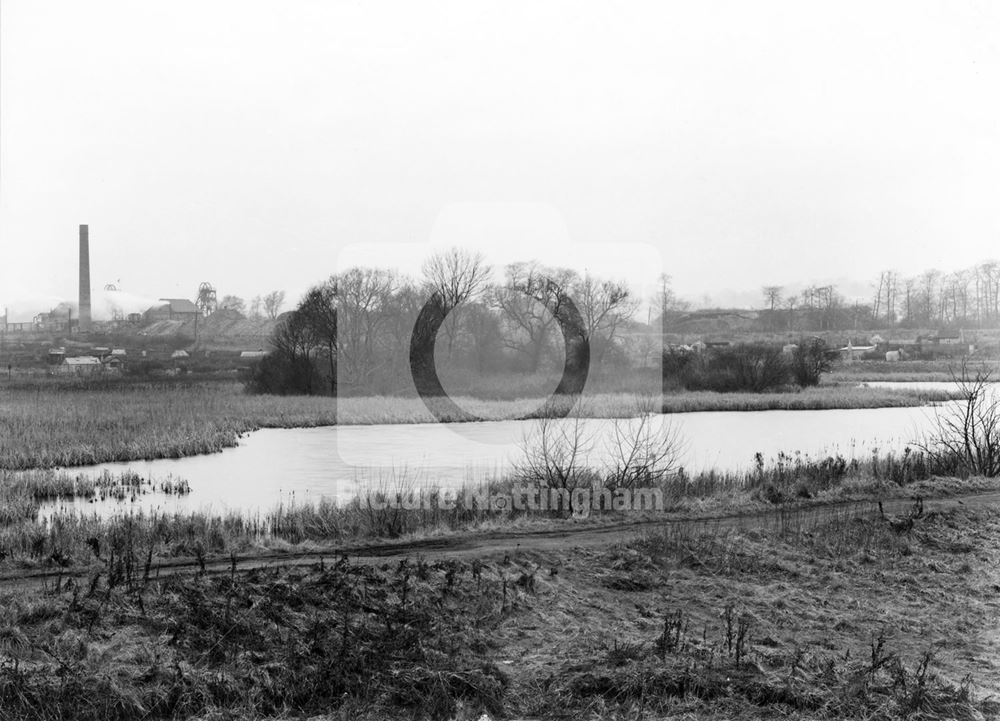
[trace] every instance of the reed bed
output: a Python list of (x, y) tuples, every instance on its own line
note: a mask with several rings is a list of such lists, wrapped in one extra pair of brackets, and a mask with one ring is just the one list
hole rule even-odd
[[(542, 508), (505, 503), (501, 509), (491, 504), (492, 499), (510, 499), (521, 492), (548, 493), (553, 487), (545, 478), (526, 476), (523, 470), (502, 478), (458, 489), (419, 488), (399, 480), (343, 504), (330, 501), (282, 504), (258, 513), (183, 513), (132, 511), (127, 506), (143, 493), (186, 494), (191, 490), (183, 480), (168, 479), (155, 482), (133, 473), (90, 477), (55, 471), (0, 472), (0, 561), (35, 566), (86, 565), (95, 561), (94, 545), (107, 549), (128, 538), (128, 545), (117, 549), (118, 557), (205, 557), (272, 547), (360, 542), (517, 527), (545, 527), (581, 512), (570, 505)], [(754, 467), (740, 472), (706, 472), (690, 475), (682, 469), (646, 478), (647, 487), (659, 492), (663, 507), (620, 510), (604, 503), (584, 509), (593, 523), (705, 512), (734, 512), (802, 506), (835, 500), (883, 497), (941, 476), (962, 476), (963, 468), (914, 450), (897, 455), (876, 453), (864, 459), (848, 460), (839, 456), (815, 459), (799, 454), (782, 454), (768, 461), (758, 454)], [(566, 478), (568, 491), (585, 488), (594, 496), (623, 489), (622, 477), (607, 469), (582, 468)], [(122, 503), (122, 511), (108, 515), (58, 507), (58, 501), (75, 499)]]
[[(237, 382), (154, 383), (122, 382), (46, 382), (0, 386), (0, 469), (20, 469), (70, 467), (108, 462), (181, 457), (218, 452), (236, 445), (242, 435), (260, 428), (291, 428), (341, 424), (360, 425), (438, 422), (419, 398), (380, 397), (335, 399), (320, 397), (256, 396), (245, 394)], [(951, 398), (948, 393), (831, 386), (795, 392), (753, 394), (700, 392), (665, 395), (661, 410), (667, 413), (701, 411), (809, 410), (923, 405)], [(550, 412), (539, 399), (491, 400), (456, 398), (457, 404), (474, 416), (490, 420), (543, 416)], [(579, 412), (592, 417), (622, 418), (631, 416), (644, 399), (631, 393), (589, 395)], [(468, 420), (466, 415), (446, 420)]]

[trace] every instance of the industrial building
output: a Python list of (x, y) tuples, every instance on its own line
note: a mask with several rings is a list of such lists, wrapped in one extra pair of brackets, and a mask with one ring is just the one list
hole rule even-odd
[(154, 306), (148, 309), (143, 315), (143, 322), (152, 323), (165, 320), (192, 321), (199, 315), (199, 309), (192, 301), (185, 299), (168, 299), (164, 298), (162, 305)]
[[(48, 310), (33, 309), (31, 317), (11, 317), (6, 308), (0, 307), (0, 351), (9, 365), (25, 367), (45, 367), (50, 374), (84, 375), (121, 372), (131, 366), (156, 368), (157, 364), (184, 365), (197, 352), (199, 358), (219, 353), (210, 364), (225, 365), (224, 358), (230, 358), (234, 367), (259, 358), (264, 352), (255, 350), (266, 347), (278, 321), (272, 318), (249, 318), (233, 308), (220, 308), (213, 283), (201, 282), (195, 299), (161, 297), (157, 303), (145, 299), (158, 297), (151, 294), (128, 294), (127, 298), (112, 294), (92, 293), (89, 225), (81, 224), (78, 229), (78, 303), (62, 301)], [(104, 291), (122, 291), (116, 281), (103, 286)], [(255, 349), (241, 358), (240, 352)]]

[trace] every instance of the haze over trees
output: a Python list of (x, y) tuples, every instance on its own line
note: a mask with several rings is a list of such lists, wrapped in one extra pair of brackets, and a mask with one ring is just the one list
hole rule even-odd
[(871, 297), (847, 300), (834, 285), (810, 285), (793, 295), (783, 285), (768, 285), (761, 288), (761, 330), (781, 331), (870, 330), (898, 328), (913, 329), (968, 329), (1000, 326), (1000, 262), (990, 260), (980, 263), (970, 268), (949, 272), (931, 269), (915, 276), (906, 277), (891, 269), (881, 271), (871, 285)]
[(996, 261), (985, 261), (973, 267), (948, 273), (933, 269), (914, 277), (902, 278), (894, 271), (882, 271), (875, 286), (875, 293), (872, 306), (873, 321), (883, 320), (887, 324), (896, 324), (906, 327), (949, 326), (972, 327), (995, 325), (1000, 319), (1000, 264)]
[[(544, 267), (536, 263), (513, 263), (496, 273), (481, 256), (453, 248), (430, 257), (422, 266), (422, 276), (416, 280), (382, 268), (351, 268), (312, 287), (294, 310), (280, 317), (272, 354), (255, 369), (250, 387), (275, 392), (315, 392), (321, 388), (330, 393), (393, 393), (409, 379), (410, 345), (415, 322), (426, 302), (437, 302), (446, 319), (434, 350), (434, 362), (475, 374), (504, 373), (533, 374), (561, 369), (564, 340), (551, 310), (570, 296), (579, 309), (583, 330), (598, 361), (627, 366), (622, 330), (632, 321), (640, 302), (624, 283), (577, 273), (569, 269)], [(287, 375), (279, 372), (282, 365), (289, 367)]]
[[(564, 339), (552, 310), (569, 298), (576, 305), (597, 374), (654, 367), (661, 351), (661, 332), (671, 336), (667, 343), (690, 344), (706, 332), (685, 330), (700, 319), (728, 313), (724, 309), (696, 311), (673, 293), (669, 276), (663, 275), (655, 298), (641, 299), (626, 283), (563, 267), (548, 267), (535, 262), (515, 262), (498, 269), (488, 265), (481, 255), (456, 248), (432, 254), (422, 265), (420, 278), (412, 278), (387, 268), (355, 267), (331, 277), (310, 289), (296, 308), (281, 315), (284, 293), (278, 290), (250, 301), (249, 313), (280, 320), (273, 344), (276, 354), (256, 370), (250, 387), (289, 392), (393, 394), (408, 383), (415, 323), (428, 302), (435, 304), (441, 327), (431, 346), (418, 344), (422, 360), (469, 380), (488, 375), (516, 374), (530, 378), (559, 371), (565, 358)], [(935, 330), (989, 327), (1000, 324), (1000, 262), (986, 261), (970, 269), (948, 273), (932, 270), (910, 279), (888, 269), (872, 283), (872, 298), (849, 300), (833, 285), (810, 285), (794, 293), (777, 284), (761, 286), (761, 308), (742, 313), (742, 330), (798, 342), (802, 334), (841, 331), (849, 333), (900, 328)], [(759, 366), (785, 369), (769, 375), (802, 385), (813, 385), (824, 370), (823, 348), (807, 343), (791, 357), (791, 368), (761, 349), (718, 363), (738, 365), (750, 357)], [(705, 388), (716, 383), (703, 380), (719, 371), (704, 360), (698, 374), (692, 365), (688, 385)], [(222, 306), (237, 305), (242, 301), (227, 295)], [(748, 387), (772, 384), (757, 376)], [(725, 382), (722, 386), (744, 386), (744, 381)], [(739, 343), (738, 336), (724, 339)]]

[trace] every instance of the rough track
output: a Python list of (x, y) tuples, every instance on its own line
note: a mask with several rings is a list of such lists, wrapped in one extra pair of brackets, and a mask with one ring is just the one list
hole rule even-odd
[[(572, 521), (566, 521), (555, 529), (535, 530), (487, 531), (390, 543), (332, 546), (292, 552), (266, 552), (237, 557), (237, 570), (283, 567), (314, 564), (322, 559), (331, 560), (347, 557), (354, 562), (393, 563), (409, 558), (419, 557), (425, 560), (512, 555), (522, 552), (564, 551), (571, 548), (590, 548), (608, 546), (629, 540), (641, 534), (673, 527), (690, 527), (698, 529), (779, 528), (785, 525), (808, 527), (825, 519), (869, 516), (879, 513), (876, 500), (852, 501), (752, 513), (684, 518), (652, 518), (603, 526), (583, 525), (575, 527)], [(0, 573), (0, 593), (47, 588), (71, 578), (84, 579), (101, 569), (96, 565), (86, 569), (10, 572)], [(213, 574), (232, 572), (232, 558), (223, 557), (207, 560), (203, 570), (195, 558), (179, 558), (159, 562), (151, 569), (151, 576), (157, 577), (202, 571)], [(925, 512), (960, 507), (975, 508), (1000, 505), (1000, 491), (929, 499), (923, 501)], [(904, 516), (914, 507), (914, 498), (885, 499), (883, 506), (886, 514)]]

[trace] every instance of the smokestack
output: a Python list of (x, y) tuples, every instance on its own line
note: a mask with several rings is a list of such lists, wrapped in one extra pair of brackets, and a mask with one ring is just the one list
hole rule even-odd
[(79, 328), (80, 332), (89, 332), (91, 328), (91, 301), (89, 255), (89, 235), (88, 226), (81, 224), (79, 229)]

